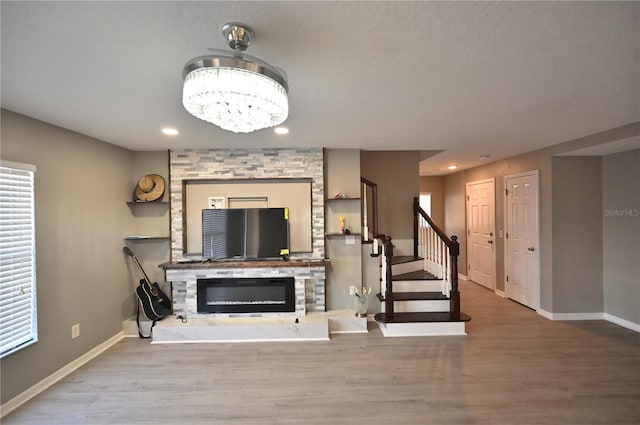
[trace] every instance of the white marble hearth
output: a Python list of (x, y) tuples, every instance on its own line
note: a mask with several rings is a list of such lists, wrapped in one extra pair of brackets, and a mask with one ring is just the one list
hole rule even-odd
[(181, 343), (201, 343), (240, 342), (291, 341), (329, 341), (329, 331), (327, 322), (323, 323), (295, 323), (295, 319), (289, 318), (233, 318), (231, 319), (192, 319), (183, 324), (181, 320), (171, 320), (159, 322), (154, 326), (152, 344)]
[[(330, 334), (341, 333), (367, 333), (367, 319), (356, 317), (354, 311), (348, 310), (338, 311), (311, 313), (306, 316), (298, 318), (297, 324), (295, 317), (252, 317), (248, 316), (199, 318), (189, 319), (185, 322), (172, 316), (156, 323), (154, 328), (151, 343), (156, 344), (185, 343), (261, 342), (278, 341), (329, 341)], [(130, 327), (135, 326), (135, 319), (130, 323), (125, 323), (125, 333), (131, 336), (137, 336), (137, 329)]]

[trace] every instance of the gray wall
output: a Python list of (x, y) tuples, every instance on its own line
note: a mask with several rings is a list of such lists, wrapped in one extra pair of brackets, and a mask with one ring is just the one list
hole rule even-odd
[[(134, 284), (122, 251), (124, 235), (134, 231), (134, 221), (126, 204), (134, 187), (133, 152), (2, 109), (2, 142), (0, 154), (3, 159), (33, 164), (37, 167), (35, 180), (38, 319), (39, 341), (1, 360), (1, 403), (6, 402), (51, 374), (122, 331), (122, 321), (134, 313)], [(80, 337), (71, 340), (71, 326), (80, 323)]]
[(394, 240), (405, 239), (413, 239), (413, 198), (419, 196), (420, 188), (419, 171), (420, 151), (361, 151), (361, 175), (378, 185), (379, 233), (390, 235)]
[[(134, 152), (133, 188), (138, 180), (148, 174), (157, 174), (165, 178), (165, 193), (160, 200), (168, 203), (149, 203), (142, 205), (129, 206), (131, 214), (134, 219), (135, 228), (134, 235), (170, 236), (170, 210), (168, 202), (170, 198), (168, 151), (145, 151), (143, 152)], [(127, 241), (126, 245), (135, 253), (151, 281), (158, 282), (163, 290), (169, 293), (170, 287), (165, 281), (164, 272), (158, 265), (170, 261), (170, 240), (146, 240), (144, 241)], [(135, 269), (130, 272), (135, 277), (140, 278)], [(131, 196), (132, 200), (134, 196), (133, 190)]]
[(456, 173), (444, 177), (444, 222), (445, 224), (444, 231), (449, 237), (457, 235), (460, 246), (460, 254), (458, 260), (458, 269), (460, 274), (467, 275), (466, 268), (466, 217), (465, 210), (466, 206), (465, 197), (465, 177), (464, 173)]
[(640, 325), (640, 149), (603, 157), (603, 255), (604, 308), (606, 313)]
[(553, 273), (553, 313), (600, 313), (604, 311), (602, 278), (603, 272), (602, 260), (603, 256), (602, 245), (602, 159), (598, 156), (585, 156), (579, 157), (561, 156), (552, 158), (553, 179), (552, 188), (552, 199), (553, 209), (552, 213)]
[[(324, 149), (325, 169), (325, 194), (328, 199), (339, 193), (344, 193), (355, 200), (337, 200), (325, 202), (325, 228), (327, 233), (336, 233), (339, 229), (339, 216), (344, 214), (346, 227), (355, 233), (361, 232), (361, 208), (360, 171), (360, 151), (356, 149)], [(347, 244), (347, 237), (328, 237), (325, 242), (326, 257), (330, 259), (330, 263), (326, 268), (326, 304), (328, 310), (340, 310), (349, 308), (352, 300), (349, 294), (349, 286), (361, 287), (363, 274), (361, 236), (353, 236), (348, 239), (354, 244)]]

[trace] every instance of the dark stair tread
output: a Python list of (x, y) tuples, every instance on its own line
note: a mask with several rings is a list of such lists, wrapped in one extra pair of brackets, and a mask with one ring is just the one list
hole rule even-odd
[(452, 319), (450, 313), (451, 312), (398, 312), (388, 315), (385, 313), (377, 313), (374, 317), (377, 322), (384, 323), (416, 323), (425, 322), (429, 323), (442, 322), (466, 322), (471, 320), (471, 317), (461, 311), (459, 319)]
[(424, 270), (414, 271), (393, 276), (393, 281), (420, 280), (441, 280), (441, 279)]
[(405, 263), (415, 261), (419, 261), (424, 259), (423, 257), (413, 256), (393, 256), (391, 261), (392, 265)]
[[(440, 292), (394, 292), (394, 301), (402, 301), (425, 300), (449, 300), (449, 297), (445, 296)], [(377, 296), (380, 301), (384, 301), (385, 299), (384, 294), (379, 293)]]

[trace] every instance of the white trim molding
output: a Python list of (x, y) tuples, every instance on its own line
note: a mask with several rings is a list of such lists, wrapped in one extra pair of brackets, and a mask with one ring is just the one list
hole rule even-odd
[(550, 320), (559, 321), (568, 321), (591, 320), (605, 320), (605, 314), (600, 312), (590, 313), (555, 313), (549, 312), (538, 308), (537, 313), (540, 315)]
[(469, 280), (468, 276), (465, 275), (461, 273), (458, 273), (458, 277), (460, 281), (461, 280), (468, 281)]
[(640, 324), (629, 321), (607, 313), (553, 313), (540, 309), (536, 313), (550, 320), (559, 321), (597, 320), (604, 320), (615, 324), (636, 332), (640, 333)]
[(542, 309), (540, 309), (536, 310), (536, 312), (543, 317), (550, 320), (554, 320), (553, 317), (553, 313), (547, 311)]
[(0, 406), (0, 419), (5, 416), (48, 388), (101, 354), (124, 338), (123, 331), (119, 333), (79, 357), (23, 392)]
[(571, 321), (594, 320), (604, 320), (604, 313), (552, 313), (552, 320), (563, 321)]
[(636, 332), (640, 333), (640, 324), (629, 321), (610, 314), (608, 313), (604, 313), (604, 319), (608, 321)]

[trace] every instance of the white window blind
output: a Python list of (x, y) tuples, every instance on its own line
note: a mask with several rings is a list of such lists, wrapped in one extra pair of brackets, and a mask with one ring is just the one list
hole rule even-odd
[(33, 166), (2, 161), (0, 165), (0, 358), (21, 348), (37, 341), (36, 293), (34, 176), (36, 170)]

